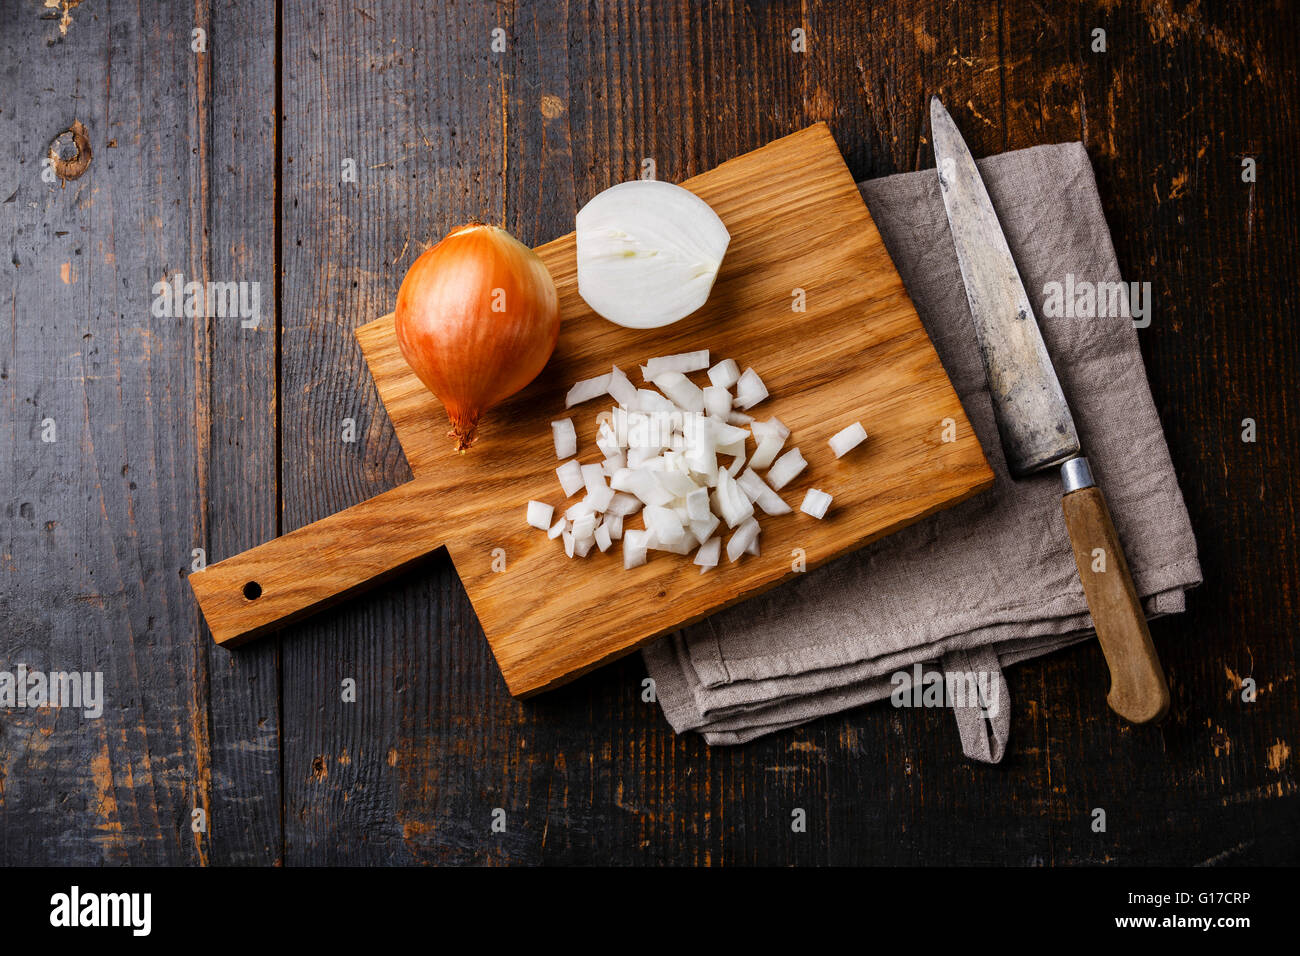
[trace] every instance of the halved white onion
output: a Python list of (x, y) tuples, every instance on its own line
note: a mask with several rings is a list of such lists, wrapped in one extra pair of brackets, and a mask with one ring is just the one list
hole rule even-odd
[(615, 185), (592, 198), (576, 216), (576, 257), (579, 294), (596, 313), (618, 325), (633, 328), (657, 328), (676, 322), (700, 308), (708, 298), (731, 238), (720, 218), (702, 199), (678, 185), (652, 180), (639, 180)]

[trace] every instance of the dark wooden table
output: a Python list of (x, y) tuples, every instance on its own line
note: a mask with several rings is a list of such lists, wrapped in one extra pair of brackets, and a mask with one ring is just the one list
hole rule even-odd
[[(1297, 468), (1298, 16), (1291, 3), (891, 3), (233, 2), (131, 5), (0, 1), (0, 232), (6, 240), (0, 344), (0, 581), (0, 667), (102, 670), (107, 702), (99, 720), (68, 710), (0, 708), (0, 861), (106, 863), (1225, 863), (1296, 861), (1298, 853)], [(1013, 739), (1000, 767), (966, 762), (949, 713), (866, 707), (729, 750), (675, 735), (640, 692), (645, 669), (635, 656), (530, 703), (510, 699), (446, 554), (341, 610), (235, 653), (212, 647), (185, 580), (197, 547), (212, 562), (385, 490), (410, 476), (351, 332), (391, 308), (404, 269), (451, 226), (480, 217), (535, 243), (568, 231), (576, 207), (653, 156), (660, 179), (679, 180), (820, 119), (827, 121), (859, 179), (932, 166), (925, 105), (930, 92), (943, 94), (977, 155), (1079, 138), (1088, 145), (1125, 277), (1154, 284), (1154, 319), (1139, 338), (1199, 543), (1206, 581), (1184, 614), (1152, 626), (1174, 693), (1173, 717), (1159, 729), (1125, 727), (1105, 708), (1105, 665), (1094, 643), (1012, 668)], [(260, 282), (262, 323), (153, 316), (153, 283), (175, 272), (200, 279)], [(88, 171), (63, 187), (42, 177), (48, 144), (79, 119), (94, 153)], [(794, 807), (807, 810), (807, 833), (790, 831)], [(1244, 418), (1255, 420), (1258, 441), (1242, 442)], [(1097, 806), (1108, 813), (1104, 834), (1090, 827)], [(344, 679), (356, 680), (356, 703), (341, 700)]]

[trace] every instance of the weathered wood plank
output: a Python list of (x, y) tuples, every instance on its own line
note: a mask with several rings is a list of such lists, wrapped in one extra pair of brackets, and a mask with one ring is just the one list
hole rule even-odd
[[(210, 857), (206, 837), (190, 830), (191, 811), (208, 803), (210, 748), (206, 643), (184, 581), (194, 548), (203, 544), (203, 477), (208, 451), (208, 343), (204, 319), (152, 315), (153, 284), (166, 274), (203, 275), (203, 232), (190, 213), (202, 204), (201, 128), (208, 118), (196, 59), (189, 48), (193, 11), (166, 4), (141, 22), (130, 8), (75, 10), (65, 34), (34, 5), (4, 13), (5, 103), (0, 115), (4, 232), (8, 241), (3, 278), (7, 317), (0, 325), (0, 387), (4, 452), (3, 586), (0, 592), (0, 668), (74, 669), (103, 672), (104, 714), (92, 720), (76, 710), (6, 709), (0, 716), (0, 842), (5, 863), (194, 864)], [(76, 118), (86, 126), (94, 153), (88, 171), (65, 187), (43, 181), (41, 160), (51, 138)]]
[[(208, 434), (205, 488), (209, 563), (259, 543), (277, 534), (277, 295), (275, 106), (276, 102), (276, 3), (271, 0), (221, 0), (210, 9), (207, 96), (210, 106), (203, 142), (207, 173), (202, 203), (191, 214), (206, 226), (209, 275), (216, 281), (257, 283), (257, 319), (214, 319), (209, 326)], [(236, 654), (208, 645), (209, 721), (211, 740), (211, 863), (262, 866), (279, 861), (282, 852), (278, 645), (274, 642)]]

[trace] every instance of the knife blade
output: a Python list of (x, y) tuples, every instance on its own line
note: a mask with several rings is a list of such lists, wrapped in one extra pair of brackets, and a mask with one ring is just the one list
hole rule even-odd
[(938, 96), (930, 100), (932, 137), (940, 188), (985, 369), (1000, 439), (1011, 476), (1019, 480), (1059, 464), (1064, 485), (1063, 513), (1090, 612), (1111, 673), (1110, 707), (1134, 724), (1160, 720), (1168, 710), (1169, 692), (1128, 567), (1103, 495), (1082, 452), (1078, 430), (1045, 345), (1034, 312), (985, 185), (967, 145)]

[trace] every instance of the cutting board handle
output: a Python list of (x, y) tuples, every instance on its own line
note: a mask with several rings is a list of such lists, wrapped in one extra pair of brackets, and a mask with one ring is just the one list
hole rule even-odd
[(1128, 566), (1101, 489), (1093, 485), (1064, 495), (1062, 506), (1077, 565), (1097, 635), (1110, 670), (1111, 686), (1107, 699), (1112, 710), (1135, 724), (1157, 722), (1165, 716), (1170, 702), (1169, 691)]
[(188, 579), (217, 644), (233, 647), (310, 615), (362, 591), (395, 574), (442, 546), (445, 530), (436, 524), (436, 488), (417, 479), (376, 497), (191, 574)]

